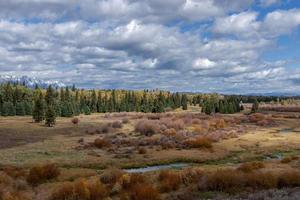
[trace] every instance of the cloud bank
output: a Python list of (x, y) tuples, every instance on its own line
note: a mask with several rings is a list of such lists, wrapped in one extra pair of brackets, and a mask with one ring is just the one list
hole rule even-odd
[[(300, 9), (296, 8), (282, 9), (279, 1), (269, 1), (264, 3), (252, 0), (162, 0), (68, 0), (64, 1), (56, 0), (12, 0), (0, 2), (0, 73), (5, 75), (30, 76), (46, 79), (62, 81), (68, 84), (74, 83), (81, 87), (140, 89), (147, 88), (157, 88), (175, 91), (186, 91), (242, 93), (280, 91), (285, 92), (300, 92), (299, 81), (300, 74), (298, 69), (288, 67), (290, 60), (280, 57), (270, 60), (265, 58), (265, 54), (279, 47), (278, 41), (280, 37), (288, 37), (298, 31), (300, 23)], [(272, 10), (262, 15), (262, 10), (269, 6), (276, 7)]]

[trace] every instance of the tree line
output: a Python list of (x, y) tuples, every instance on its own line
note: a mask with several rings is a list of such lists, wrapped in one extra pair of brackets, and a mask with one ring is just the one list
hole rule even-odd
[[(17, 116), (32, 115), (35, 122), (40, 122), (46, 119), (55, 118), (56, 116), (67, 117), (77, 116), (82, 113), (88, 115), (92, 113), (121, 112), (132, 112), (159, 113), (164, 112), (168, 109), (176, 109), (181, 107), (182, 109), (186, 110), (189, 102), (187, 94), (173, 93), (164, 91), (152, 90), (135, 91), (123, 90), (91, 90), (77, 89), (76, 86), (63, 88), (54, 88), (50, 86), (45, 90), (38, 88), (32, 89), (23, 85), (7, 83), (0, 85), (0, 114), (3, 116)], [(50, 125), (55, 122), (49, 122)]]

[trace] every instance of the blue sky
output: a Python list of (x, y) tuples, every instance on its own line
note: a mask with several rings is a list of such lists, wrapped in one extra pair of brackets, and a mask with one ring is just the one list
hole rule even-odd
[(300, 1), (294, 0), (143, 0), (18, 0), (0, 1), (0, 75), (27, 76), (48, 80), (55, 80), (85, 88), (160, 89), (180, 91), (236, 93), (257, 93), (284, 92), (300, 94), (300, 52), (299, 48), (300, 38)]

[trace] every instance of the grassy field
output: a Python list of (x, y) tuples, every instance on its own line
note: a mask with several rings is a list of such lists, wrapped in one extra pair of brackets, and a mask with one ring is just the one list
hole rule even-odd
[[(0, 174), (0, 196), (12, 196), (17, 200), (19, 193), (29, 199), (78, 199), (73, 189), (70, 191), (71, 184), (82, 184), (81, 188), (88, 187), (95, 180), (101, 180), (97, 188), (105, 189), (105, 195), (94, 199), (154, 199), (180, 199), (223, 198), (228, 196), (234, 198), (251, 188), (257, 192), (280, 187), (268, 185), (254, 187), (247, 185), (246, 190), (238, 189), (233, 186), (228, 189), (224, 186), (209, 187), (210, 183), (206, 183), (205, 188), (197, 174), (210, 174), (218, 173), (222, 170), (238, 170), (243, 164), (259, 162), (264, 166), (256, 172), (265, 172), (279, 174), (292, 172), (299, 176), (300, 160), (300, 128), (299, 119), (282, 115), (278, 117), (268, 113), (249, 115), (243, 114), (207, 116), (199, 113), (196, 107), (189, 110), (161, 114), (122, 113), (83, 115), (78, 117), (79, 123), (74, 125), (69, 118), (58, 118), (55, 127), (46, 127), (42, 124), (32, 123), (31, 117), (12, 117), (0, 118), (0, 163), (2, 172)], [(187, 163), (189, 167), (179, 170), (169, 170), (171, 175), (161, 171), (148, 172), (133, 178), (131, 174), (126, 174), (123, 169), (160, 165), (172, 163)], [(34, 167), (46, 165), (52, 163), (59, 171), (59, 175), (39, 182), (33, 185), (28, 179)], [(58, 187), (66, 190), (67, 186), (73, 197), (64, 198), (60, 196)], [(284, 185), (298, 188), (300, 183), (300, 178), (294, 180), (293, 184)], [(91, 193), (95, 190), (90, 189), (89, 197), (80, 197), (79, 199), (93, 199)], [(153, 190), (156, 195), (148, 197), (143, 194)], [(15, 182), (23, 182), (21, 189), (15, 188)], [(186, 184), (184, 180), (193, 177), (198, 180), (189, 180), (191, 184)], [(296, 189), (289, 193), (296, 194), (300, 190)], [(126, 182), (135, 178), (137, 183)], [(174, 186), (170, 183), (178, 181), (178, 185)], [(221, 172), (224, 177), (228, 176), (225, 172)], [(206, 180), (214, 179), (209, 176)], [(140, 194), (136, 190), (144, 192)], [(255, 193), (250, 189), (251, 194)], [(226, 182), (225, 178), (221, 181)]]

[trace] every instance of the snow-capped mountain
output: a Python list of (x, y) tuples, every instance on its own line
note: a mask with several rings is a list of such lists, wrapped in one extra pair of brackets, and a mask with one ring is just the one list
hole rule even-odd
[(33, 88), (37, 85), (41, 88), (46, 88), (50, 85), (51, 85), (56, 88), (57, 86), (57, 88), (61, 87), (65, 87), (66, 86), (65, 84), (58, 81), (46, 81), (42, 80), (32, 77), (24, 76), (20, 77), (14, 76), (4, 75), (0, 75), (0, 83), (7, 83), (5, 82), (16, 83), (24, 84), (28, 87)]

